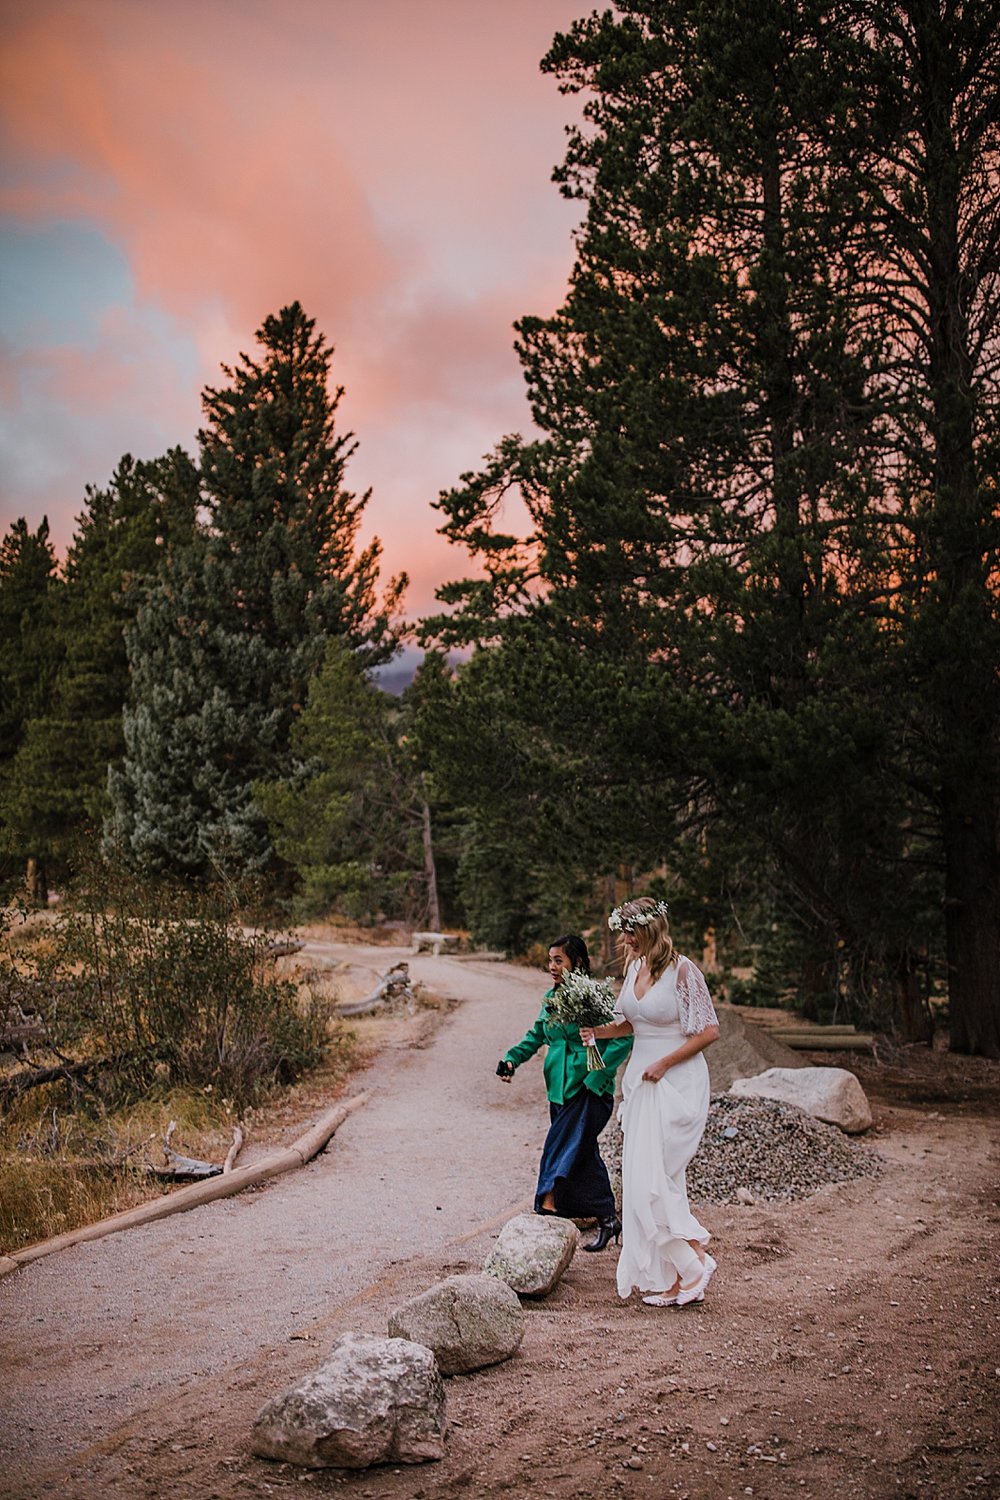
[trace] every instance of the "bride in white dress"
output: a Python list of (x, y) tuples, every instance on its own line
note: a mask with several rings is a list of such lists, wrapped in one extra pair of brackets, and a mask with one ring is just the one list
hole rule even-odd
[(711, 1236), (690, 1211), (684, 1170), (699, 1146), (708, 1113), (710, 1089), (704, 1050), (719, 1037), (719, 1025), (703, 975), (690, 960), (677, 954), (670, 939), (666, 904), (644, 896), (614, 909), (608, 924), (620, 933), (623, 956), (629, 959), (617, 1009), (621, 1020), (581, 1031), (582, 1041), (633, 1034), (635, 1042), (622, 1081), (622, 1250), (617, 1269), (618, 1292), (624, 1300), (637, 1288), (649, 1306), (682, 1306), (702, 1299), (717, 1264), (705, 1248)]

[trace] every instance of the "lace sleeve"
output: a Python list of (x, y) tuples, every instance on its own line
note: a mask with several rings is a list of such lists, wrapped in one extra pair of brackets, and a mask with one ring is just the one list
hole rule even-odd
[(678, 971), (677, 991), (681, 1028), (686, 1037), (696, 1035), (708, 1027), (718, 1025), (718, 1020), (705, 979), (700, 970), (688, 958), (681, 958)]
[(632, 963), (626, 966), (623, 979), (615, 1005), (613, 1016), (614, 1023), (623, 1023), (626, 1019), (621, 1007), (621, 998), (627, 985), (632, 967)]

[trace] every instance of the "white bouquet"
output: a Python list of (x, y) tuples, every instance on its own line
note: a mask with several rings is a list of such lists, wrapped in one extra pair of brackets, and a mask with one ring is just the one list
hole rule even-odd
[[(565, 973), (546, 1005), (550, 1019), (567, 1026), (590, 1027), (613, 1022), (616, 1005), (615, 992), (610, 981), (596, 979), (578, 968)], [(586, 1048), (588, 1072), (604, 1068), (603, 1059), (596, 1045), (591, 1045)]]

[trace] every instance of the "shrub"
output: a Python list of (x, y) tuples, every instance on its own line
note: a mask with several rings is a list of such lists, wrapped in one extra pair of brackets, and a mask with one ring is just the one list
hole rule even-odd
[(328, 1043), (328, 1009), (314, 999), (301, 1001), (295, 985), (276, 974), (269, 935), (241, 925), (241, 892), (223, 883), (198, 887), (138, 880), (103, 863), (88, 867), (86, 880), (56, 930), (55, 951), (33, 987), (43, 1009), (53, 1047), (93, 1060), (93, 1080), (117, 1101), (139, 1097), (155, 1083), (216, 1089), (241, 1111), (321, 1059)]

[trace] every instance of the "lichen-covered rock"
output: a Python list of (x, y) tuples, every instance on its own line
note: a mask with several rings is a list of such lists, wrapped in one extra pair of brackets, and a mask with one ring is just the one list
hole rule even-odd
[(425, 1345), (433, 1351), (442, 1374), (448, 1375), (470, 1371), (502, 1361), (512, 1356), (520, 1345), (523, 1335), (524, 1313), (516, 1294), (505, 1282), (485, 1275), (456, 1275), (443, 1280), (395, 1310), (389, 1318), (388, 1330), (390, 1335)]
[(381, 1463), (412, 1464), (443, 1458), (446, 1427), (444, 1387), (434, 1355), (427, 1347), (398, 1338), (382, 1338), (364, 1334), (345, 1334), (335, 1344), (323, 1366), (265, 1405), (254, 1422), (251, 1443), (254, 1454), (313, 1468), (327, 1467), (362, 1468)]
[(505, 1282), (519, 1295), (540, 1297), (550, 1294), (569, 1265), (580, 1241), (579, 1231), (571, 1220), (553, 1216), (517, 1215), (505, 1225), (484, 1264), (484, 1274)]
[(842, 1068), (817, 1066), (797, 1068), (771, 1068), (753, 1077), (736, 1079), (728, 1090), (733, 1096), (765, 1098), (796, 1106), (815, 1118), (837, 1126), (847, 1134), (860, 1134), (872, 1126), (872, 1113), (862, 1086), (852, 1073)]

